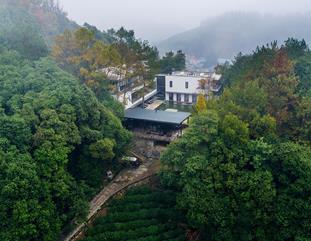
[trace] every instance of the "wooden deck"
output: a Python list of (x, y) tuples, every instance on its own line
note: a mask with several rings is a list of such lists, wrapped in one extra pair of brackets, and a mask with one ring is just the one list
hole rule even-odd
[(155, 101), (151, 104), (150, 104), (145, 108), (151, 110), (155, 110), (165, 102), (161, 100), (157, 100)]

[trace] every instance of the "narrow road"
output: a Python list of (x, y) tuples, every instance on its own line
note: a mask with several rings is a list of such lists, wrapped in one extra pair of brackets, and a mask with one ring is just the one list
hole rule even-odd
[(63, 239), (63, 241), (75, 241), (78, 236), (84, 231), (87, 226), (88, 222), (100, 211), (105, 203), (112, 197), (119, 192), (126, 188), (152, 176), (159, 172), (160, 168), (160, 160), (154, 161), (148, 161), (141, 165), (139, 168), (135, 169), (124, 170), (110, 183), (96, 196), (93, 199), (90, 203), (90, 207), (86, 222), (76, 227), (68, 236)]

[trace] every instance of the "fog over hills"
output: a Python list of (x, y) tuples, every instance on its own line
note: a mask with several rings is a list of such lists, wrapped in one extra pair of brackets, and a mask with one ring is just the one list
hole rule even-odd
[(290, 37), (301, 39), (304, 38), (309, 44), (311, 41), (311, 18), (310, 14), (265, 15), (251, 12), (246, 13), (238, 12), (231, 12), (216, 17), (210, 18), (201, 23), (200, 27), (173, 36), (159, 43), (158, 47), (161, 52), (165, 52), (171, 50), (177, 50), (181, 49), (189, 55), (199, 58), (205, 58), (207, 66), (215, 65), (217, 58), (234, 58), (239, 52), (248, 53), (254, 49), (259, 45), (263, 45), (276, 40), (281, 43)]

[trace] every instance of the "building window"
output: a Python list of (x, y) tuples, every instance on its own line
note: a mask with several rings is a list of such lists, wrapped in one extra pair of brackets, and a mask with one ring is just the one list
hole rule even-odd
[(181, 102), (181, 94), (177, 94), (177, 102)]
[(169, 101), (173, 101), (173, 97), (174, 97), (173, 93), (169, 93)]
[(192, 95), (192, 103), (196, 103), (197, 101), (197, 95)]
[(169, 83), (170, 88), (174, 87), (173, 86), (173, 82), (171, 80)]
[(189, 103), (189, 96), (190, 95), (186, 94), (184, 96), (184, 102)]
[(124, 85), (120, 85), (119, 90), (122, 91), (126, 88), (125, 87)]
[(188, 89), (189, 87), (189, 83), (187, 82), (185, 82), (185, 88)]

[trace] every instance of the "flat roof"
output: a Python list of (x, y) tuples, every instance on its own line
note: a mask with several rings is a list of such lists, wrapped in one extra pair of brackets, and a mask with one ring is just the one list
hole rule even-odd
[(173, 124), (178, 125), (183, 123), (186, 119), (190, 117), (191, 113), (185, 112), (173, 112), (157, 110), (151, 110), (140, 108), (132, 108), (134, 109), (129, 109), (125, 111), (125, 119), (143, 120), (148, 121), (162, 123)]
[(217, 81), (223, 76), (219, 74), (217, 74), (214, 72), (173, 72), (170, 74), (158, 74), (155, 76), (166, 76), (183, 77), (187, 77), (206, 78), (212, 78)]

